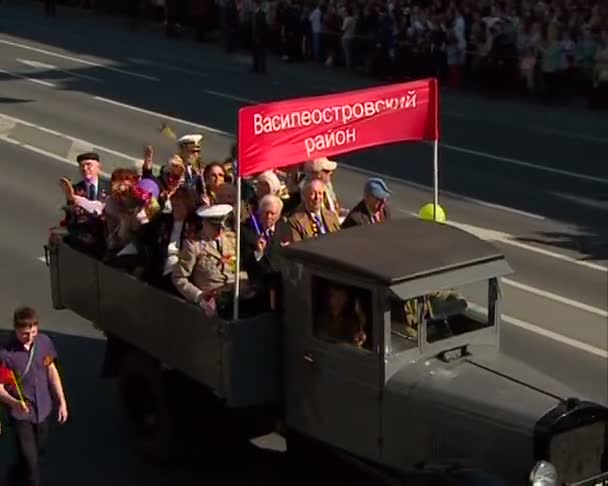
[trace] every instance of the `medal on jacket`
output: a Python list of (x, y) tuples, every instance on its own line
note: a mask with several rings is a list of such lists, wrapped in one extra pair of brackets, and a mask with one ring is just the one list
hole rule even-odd
[(323, 223), (322, 218), (317, 216), (317, 215), (311, 213), (311, 217), (312, 221), (311, 225), (312, 227), (314, 237), (316, 237), (322, 234), (326, 234), (326, 230)]

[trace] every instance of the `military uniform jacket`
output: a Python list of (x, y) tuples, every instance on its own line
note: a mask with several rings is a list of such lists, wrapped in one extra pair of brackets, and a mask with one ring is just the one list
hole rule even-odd
[[(292, 241), (299, 241), (305, 239), (314, 238), (322, 234), (311, 214), (301, 206), (293, 215), (288, 218), (287, 222), (290, 228)], [(321, 212), (321, 217), (323, 221), (326, 233), (337, 231), (341, 228), (340, 222), (336, 214), (322, 207)]]
[[(179, 260), (174, 269), (172, 277), (174, 286), (185, 299), (195, 303), (201, 291), (217, 290), (231, 288), (235, 281), (236, 243), (235, 233), (227, 231), (216, 240), (210, 241), (201, 241), (185, 240), (179, 255)], [(246, 273), (241, 271), (241, 280), (246, 279)], [(217, 244), (219, 240), (221, 252)]]

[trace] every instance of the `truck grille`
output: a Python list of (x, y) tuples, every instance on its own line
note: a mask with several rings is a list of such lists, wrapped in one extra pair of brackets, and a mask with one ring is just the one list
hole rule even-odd
[[(607, 439), (607, 426), (605, 422), (596, 422), (591, 424), (557, 434), (552, 439), (550, 445), (550, 461), (556, 467), (561, 484), (587, 484), (586, 480), (596, 477), (606, 471)], [(589, 485), (596, 485), (595, 481), (591, 481)], [(600, 480), (599, 484), (603, 486), (604, 482)]]

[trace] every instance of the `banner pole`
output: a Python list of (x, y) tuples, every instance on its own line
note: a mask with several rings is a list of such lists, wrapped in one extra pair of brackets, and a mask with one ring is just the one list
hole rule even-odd
[(435, 77), (433, 81), (434, 100), (435, 122), (435, 133), (433, 149), (433, 220), (437, 222), (437, 213), (439, 201), (438, 202), (439, 182), (439, 175), (438, 177), (439, 167), (438, 155), (439, 149), (439, 90), (438, 81)]
[(242, 187), (240, 174), (239, 174), (236, 181), (237, 189), (237, 200), (236, 223), (236, 258), (235, 267), (236, 267), (234, 300), (233, 305), (233, 320), (238, 320), (239, 316), (240, 279), (241, 231)]
[(438, 141), (439, 140), (435, 139), (433, 147), (434, 156), (433, 165), (433, 221), (438, 221), (436, 216), (438, 205), (438, 188), (439, 184), (438, 175)]

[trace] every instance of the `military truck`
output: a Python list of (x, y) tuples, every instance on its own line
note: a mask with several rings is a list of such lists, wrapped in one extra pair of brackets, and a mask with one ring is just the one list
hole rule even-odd
[(370, 475), (388, 484), (470, 484), (465, 471), (474, 471), (475, 484), (608, 485), (608, 409), (579, 397), (566, 386), (501, 352), (501, 277), (513, 272), (504, 256), (491, 244), (457, 228), (413, 218), (348, 229), (282, 247), (282, 296), (279, 310), (232, 320), (206, 317), (201, 309), (86, 255), (53, 237), (47, 247), (53, 303), (56, 309), (68, 309), (90, 321), (107, 335), (105, 374), (117, 377), (129, 413), (141, 431), (151, 424), (145, 442), (150, 448), (167, 446), (178, 428), (180, 414), (189, 416), (184, 427), (194, 429), (193, 416), (207, 416), (206, 426), (222, 417), (242, 432), (249, 423), (259, 431), (268, 423), (285, 436), (288, 452), (320, 450), (323, 456), (332, 456), (340, 466)]

